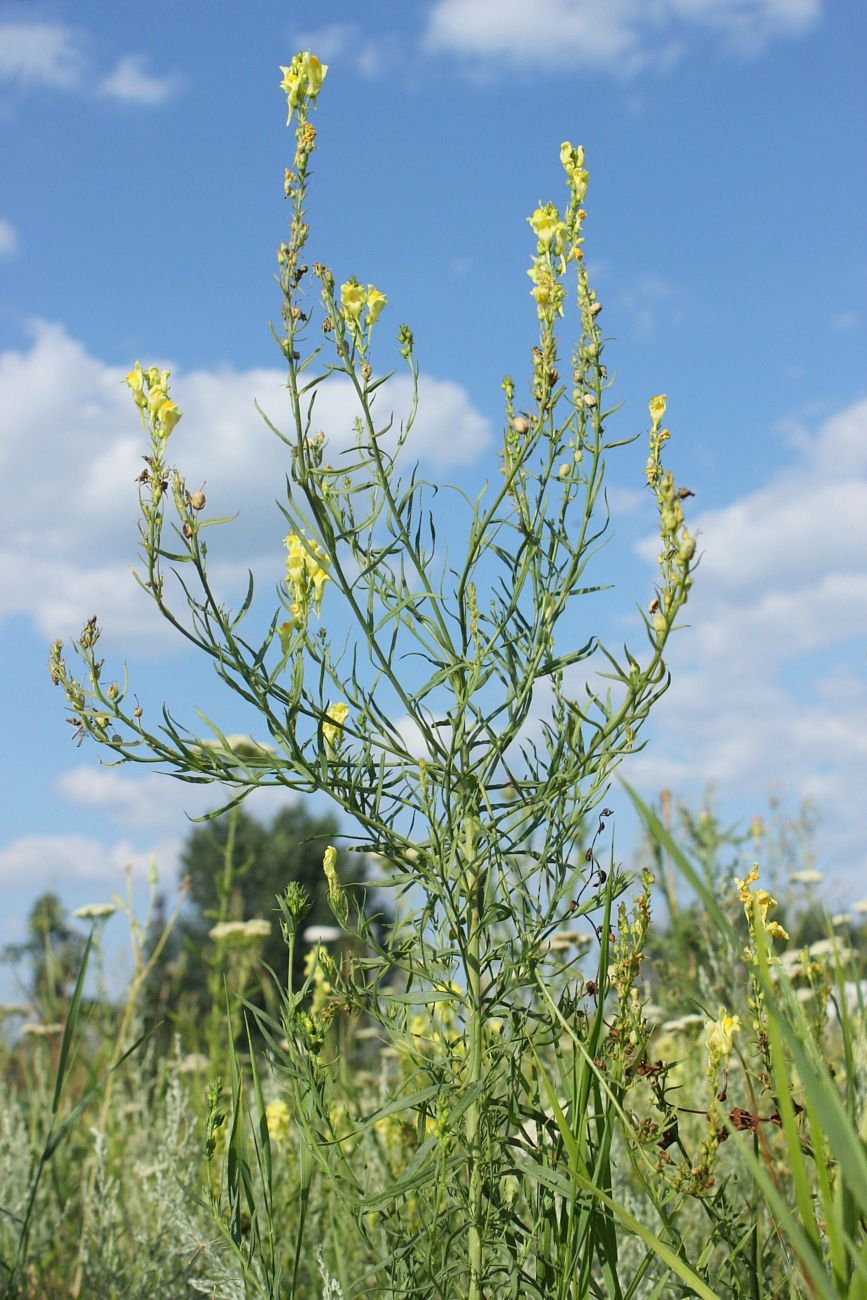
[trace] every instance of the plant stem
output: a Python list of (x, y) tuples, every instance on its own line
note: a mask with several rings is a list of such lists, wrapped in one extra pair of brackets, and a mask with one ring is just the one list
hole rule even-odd
[(480, 1093), (482, 1078), (483, 1017), (481, 981), (481, 918), (484, 883), (484, 867), (475, 867), (474, 860), (476, 852), (472, 824), (468, 819), (466, 831), (466, 852), (469, 880), (469, 928), (466, 957), (468, 1008), (469, 1068), (469, 1087), (473, 1096), (467, 1111), (466, 1129), (469, 1152), (469, 1283), (468, 1300), (484, 1300), (482, 1289), (482, 1154)]

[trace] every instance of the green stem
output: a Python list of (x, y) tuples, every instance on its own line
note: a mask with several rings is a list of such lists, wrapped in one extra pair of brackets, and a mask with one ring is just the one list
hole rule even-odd
[(469, 1283), (468, 1300), (484, 1300), (482, 1288), (483, 1273), (482, 1212), (482, 1152), (480, 1090), (482, 1081), (483, 1021), (481, 978), (481, 919), (484, 883), (484, 869), (475, 867), (474, 860), (476, 852), (472, 827), (468, 824), (466, 832), (466, 850), (467, 870), (472, 872), (469, 890), (469, 932), (467, 938), (466, 962), (468, 1003), (469, 1085), (473, 1098), (467, 1110), (466, 1130), (469, 1153)]

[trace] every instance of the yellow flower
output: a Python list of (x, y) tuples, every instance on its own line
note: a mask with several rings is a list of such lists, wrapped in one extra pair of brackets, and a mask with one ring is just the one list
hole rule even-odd
[(342, 310), (347, 319), (356, 323), (359, 321), (361, 313), (366, 303), (367, 296), (364, 288), (354, 277), (341, 285), (340, 293)]
[(326, 554), (315, 541), (303, 539), (298, 533), (291, 533), (283, 540), (287, 550), (286, 571), (286, 581), (294, 598), (289, 610), (296, 626), (300, 626), (303, 621), (304, 614), (311, 596), (316, 612), (320, 612), (325, 582), (330, 581), (325, 568), (329, 561)]
[(171, 399), (165, 398), (158, 406), (154, 413), (155, 417), (159, 422), (165, 435), (169, 435), (180, 419), (182, 414), (178, 407)]
[(349, 707), (341, 702), (330, 706), (327, 710), (322, 726), (323, 737), (327, 746), (332, 747), (339, 736), (345, 721), (349, 714)]
[(325, 851), (323, 859), (323, 868), (326, 878), (329, 903), (333, 905), (339, 901), (341, 892), (341, 887), (336, 868), (337, 852), (333, 846), (328, 846)]
[(735, 884), (748, 921), (752, 926), (756, 907), (766, 934), (770, 939), (788, 940), (789, 935), (778, 922), (767, 919), (777, 906), (777, 901), (766, 889), (760, 889), (753, 892), (752, 887), (759, 879), (759, 867), (755, 864), (744, 880), (735, 878)]
[(651, 398), (649, 402), (649, 410), (652, 422), (652, 426), (654, 430), (658, 429), (666, 410), (666, 395), (658, 395)]
[(293, 111), (307, 98), (315, 100), (322, 86), (328, 67), (320, 62), (316, 57), (308, 52), (295, 54), (290, 65), (279, 67), (283, 77), (279, 87), (286, 93), (289, 112), (287, 119), (287, 126), (291, 119)]
[(315, 99), (320, 91), (329, 67), (321, 63), (317, 57), (306, 51), (302, 56), (307, 83), (307, 90), (310, 97)]
[(716, 1064), (726, 1061), (733, 1049), (733, 1036), (741, 1029), (741, 1022), (737, 1015), (729, 1016), (724, 1008), (720, 1007), (718, 1019), (709, 1025), (706, 1036), (706, 1044), (712, 1062)]
[(589, 179), (589, 175), (585, 168), (585, 156), (583, 146), (573, 147), (570, 142), (565, 142), (561, 145), (560, 154), (560, 161), (566, 173), (568, 182), (579, 204), (585, 196)]
[(373, 327), (387, 301), (387, 297), (379, 291), (372, 285), (368, 285), (366, 302), (367, 306), (367, 321), (368, 327)]
[(752, 891), (750, 886), (758, 880), (759, 876), (759, 871), (758, 866), (754, 865), (747, 877), (743, 879), (735, 878), (734, 882), (737, 889), (738, 895), (740, 900), (746, 908), (751, 908), (752, 902)]
[(534, 284), (531, 294), (537, 302), (537, 313), (541, 320), (556, 312), (563, 316), (563, 302), (565, 298), (565, 290), (544, 258), (537, 258), (527, 274)]
[(558, 250), (566, 233), (566, 227), (554, 205), (549, 203), (543, 207), (537, 208), (531, 217), (527, 219), (541, 245), (547, 248), (553, 244)]
[(133, 370), (127, 374), (125, 382), (132, 393), (137, 406), (142, 407), (146, 404), (146, 399), (144, 393), (144, 387), (145, 377), (140, 362), (137, 361)]

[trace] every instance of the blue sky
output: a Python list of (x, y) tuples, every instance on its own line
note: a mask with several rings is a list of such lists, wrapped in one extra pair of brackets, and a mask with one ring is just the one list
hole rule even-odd
[[(410, 322), (425, 383), (415, 451), (428, 478), (473, 488), (495, 473), (503, 373), (525, 380), (535, 324), (526, 271), (534, 246), (525, 218), (541, 200), (563, 201), (560, 141), (584, 142), (591, 177), (586, 230), (590, 274), (602, 301), (623, 436), (645, 430), (648, 396), (668, 393), (672, 467), (697, 494), (690, 506), (702, 554), (689, 621), (671, 656), (674, 684), (650, 727), (651, 745), (623, 770), (649, 797), (665, 785), (696, 800), (709, 782), (728, 813), (749, 820), (776, 790), (792, 808), (806, 795), (826, 814), (819, 846), (829, 892), (842, 903), (867, 895), (867, 618), (867, 271), (865, 158), (867, 10), (859, 0), (447, 0), (225, 6), (149, 4), (116, 0), (84, 6), (6, 0), (0, 13), (0, 449), (5, 496), (0, 527), (0, 645), (7, 726), (2, 778), (7, 797), (0, 842), (0, 943), (18, 938), (33, 896), (54, 887), (70, 906), (111, 896), (129, 862), (140, 879), (152, 854), (167, 885), (175, 879), (178, 845), (210, 797), (152, 773), (101, 769), (92, 748), (75, 749), (45, 668), (49, 643), (99, 613), (107, 658), (127, 661), (144, 701), (210, 709), (231, 731), (246, 721), (156, 619), (129, 575), (136, 562), (136, 477), (143, 452), (135, 412), (120, 381), (136, 360), (170, 366), (181, 410), (174, 452), (220, 513), (242, 511), (216, 562), (229, 589), (251, 563), (265, 593), (280, 571), (280, 455), (252, 403), (279, 414), (281, 373), (267, 322), (279, 313), (274, 254), (287, 222), (281, 175), (292, 154), (277, 66), (310, 47), (330, 68), (318, 108), (311, 255), (388, 293), (387, 323)], [(651, 501), (641, 492), (644, 449), (639, 443), (610, 465), (616, 536), (598, 574), (618, 586), (599, 608), (600, 629), (621, 638), (652, 583)], [(325, 414), (340, 424), (340, 395)]]

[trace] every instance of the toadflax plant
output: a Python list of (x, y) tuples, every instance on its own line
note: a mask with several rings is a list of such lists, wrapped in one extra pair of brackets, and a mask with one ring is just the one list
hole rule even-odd
[[(166, 708), (153, 726), (126, 682), (107, 681), (94, 618), (73, 645), (84, 672), (74, 676), (55, 643), (50, 673), (64, 689), (73, 724), (108, 750), (109, 760), (153, 763), (183, 780), (220, 783), (240, 798), (262, 786), (326, 793), (347, 816), (359, 850), (383, 864), (377, 887), (394, 891), (399, 919), (384, 938), (366, 922), (358, 887), (341, 885), (330, 848), (324, 862), (335, 920), (348, 937), (341, 964), (321, 952), (316, 978), (284, 989), (282, 1013), (270, 1022), (273, 1065), (305, 1145), (310, 1177), (321, 1176), (355, 1216), (370, 1272), (355, 1283), (390, 1295), (453, 1296), (520, 1295), (579, 1294), (571, 1280), (552, 1290), (538, 1243), (541, 1219), (567, 1215), (560, 1187), (526, 1171), (550, 1105), (539, 1068), (559, 1048), (564, 1014), (575, 1034), (573, 1069), (583, 1068), (580, 1043), (599, 1031), (614, 901), (627, 884), (621, 871), (602, 869), (584, 834), (620, 760), (638, 747), (640, 728), (668, 683), (664, 649), (689, 591), (695, 549), (672, 473), (663, 467), (665, 397), (651, 398), (646, 483), (659, 508), (659, 569), (640, 647), (613, 653), (591, 636), (575, 644), (579, 610), (600, 586), (588, 571), (610, 522), (602, 489), (612, 412), (598, 301), (588, 279), (582, 246), (588, 176), (582, 147), (562, 144), (566, 207), (540, 206), (532, 215), (531, 291), (539, 323), (526, 390), (507, 376), (499, 477), (472, 501), (454, 489), (453, 515), (465, 520), (461, 550), (437, 548), (434, 490), (408, 464), (419, 387), (412, 331), (399, 325), (396, 352), (412, 378), (414, 397), (398, 422), (386, 407), (389, 377), (377, 355), (388, 299), (377, 288), (308, 260), (307, 199), (316, 131), (310, 119), (328, 69), (306, 52), (281, 71), (296, 143), (284, 190), (291, 209), (288, 239), (278, 249), (287, 431), (270, 426), (287, 448), (285, 573), (265, 636), (250, 636), (253, 578), (240, 609), (229, 609), (211, 584), (206, 541), (205, 499), (172, 464), (183, 443), (167, 372), (137, 365), (126, 378), (149, 448), (140, 482), (142, 583), (162, 614), (256, 712), (262, 739), (237, 742), (210, 721), (201, 735)], [(361, 1022), (393, 1050), (382, 1059), (387, 1083), (379, 1109), (360, 1113), (340, 1065), (353, 1027)], [(335, 375), (350, 383), (356, 405), (353, 444), (333, 451), (316, 421), (316, 395)], [(592, 1240), (579, 1227), (588, 1192), (575, 1183), (571, 1227), (553, 1235), (585, 1262), (569, 1278), (613, 1273), (615, 1252), (604, 1233)], [(596, 934), (596, 981), (578, 977), (572, 926), (585, 916)], [(279, 905), (288, 942), (293, 948), (305, 900), (291, 886)], [(384, 1136), (394, 1123), (411, 1136), (411, 1158), (389, 1160)], [(558, 334), (571, 302), (577, 313), (577, 344), (565, 353)], [(578, 1127), (589, 1093), (581, 1088), (556, 1118)], [(590, 1182), (608, 1176), (589, 1153)], [(340, 615), (340, 637), (327, 631), (333, 613)], [(375, 1179), (369, 1143), (380, 1144)]]

